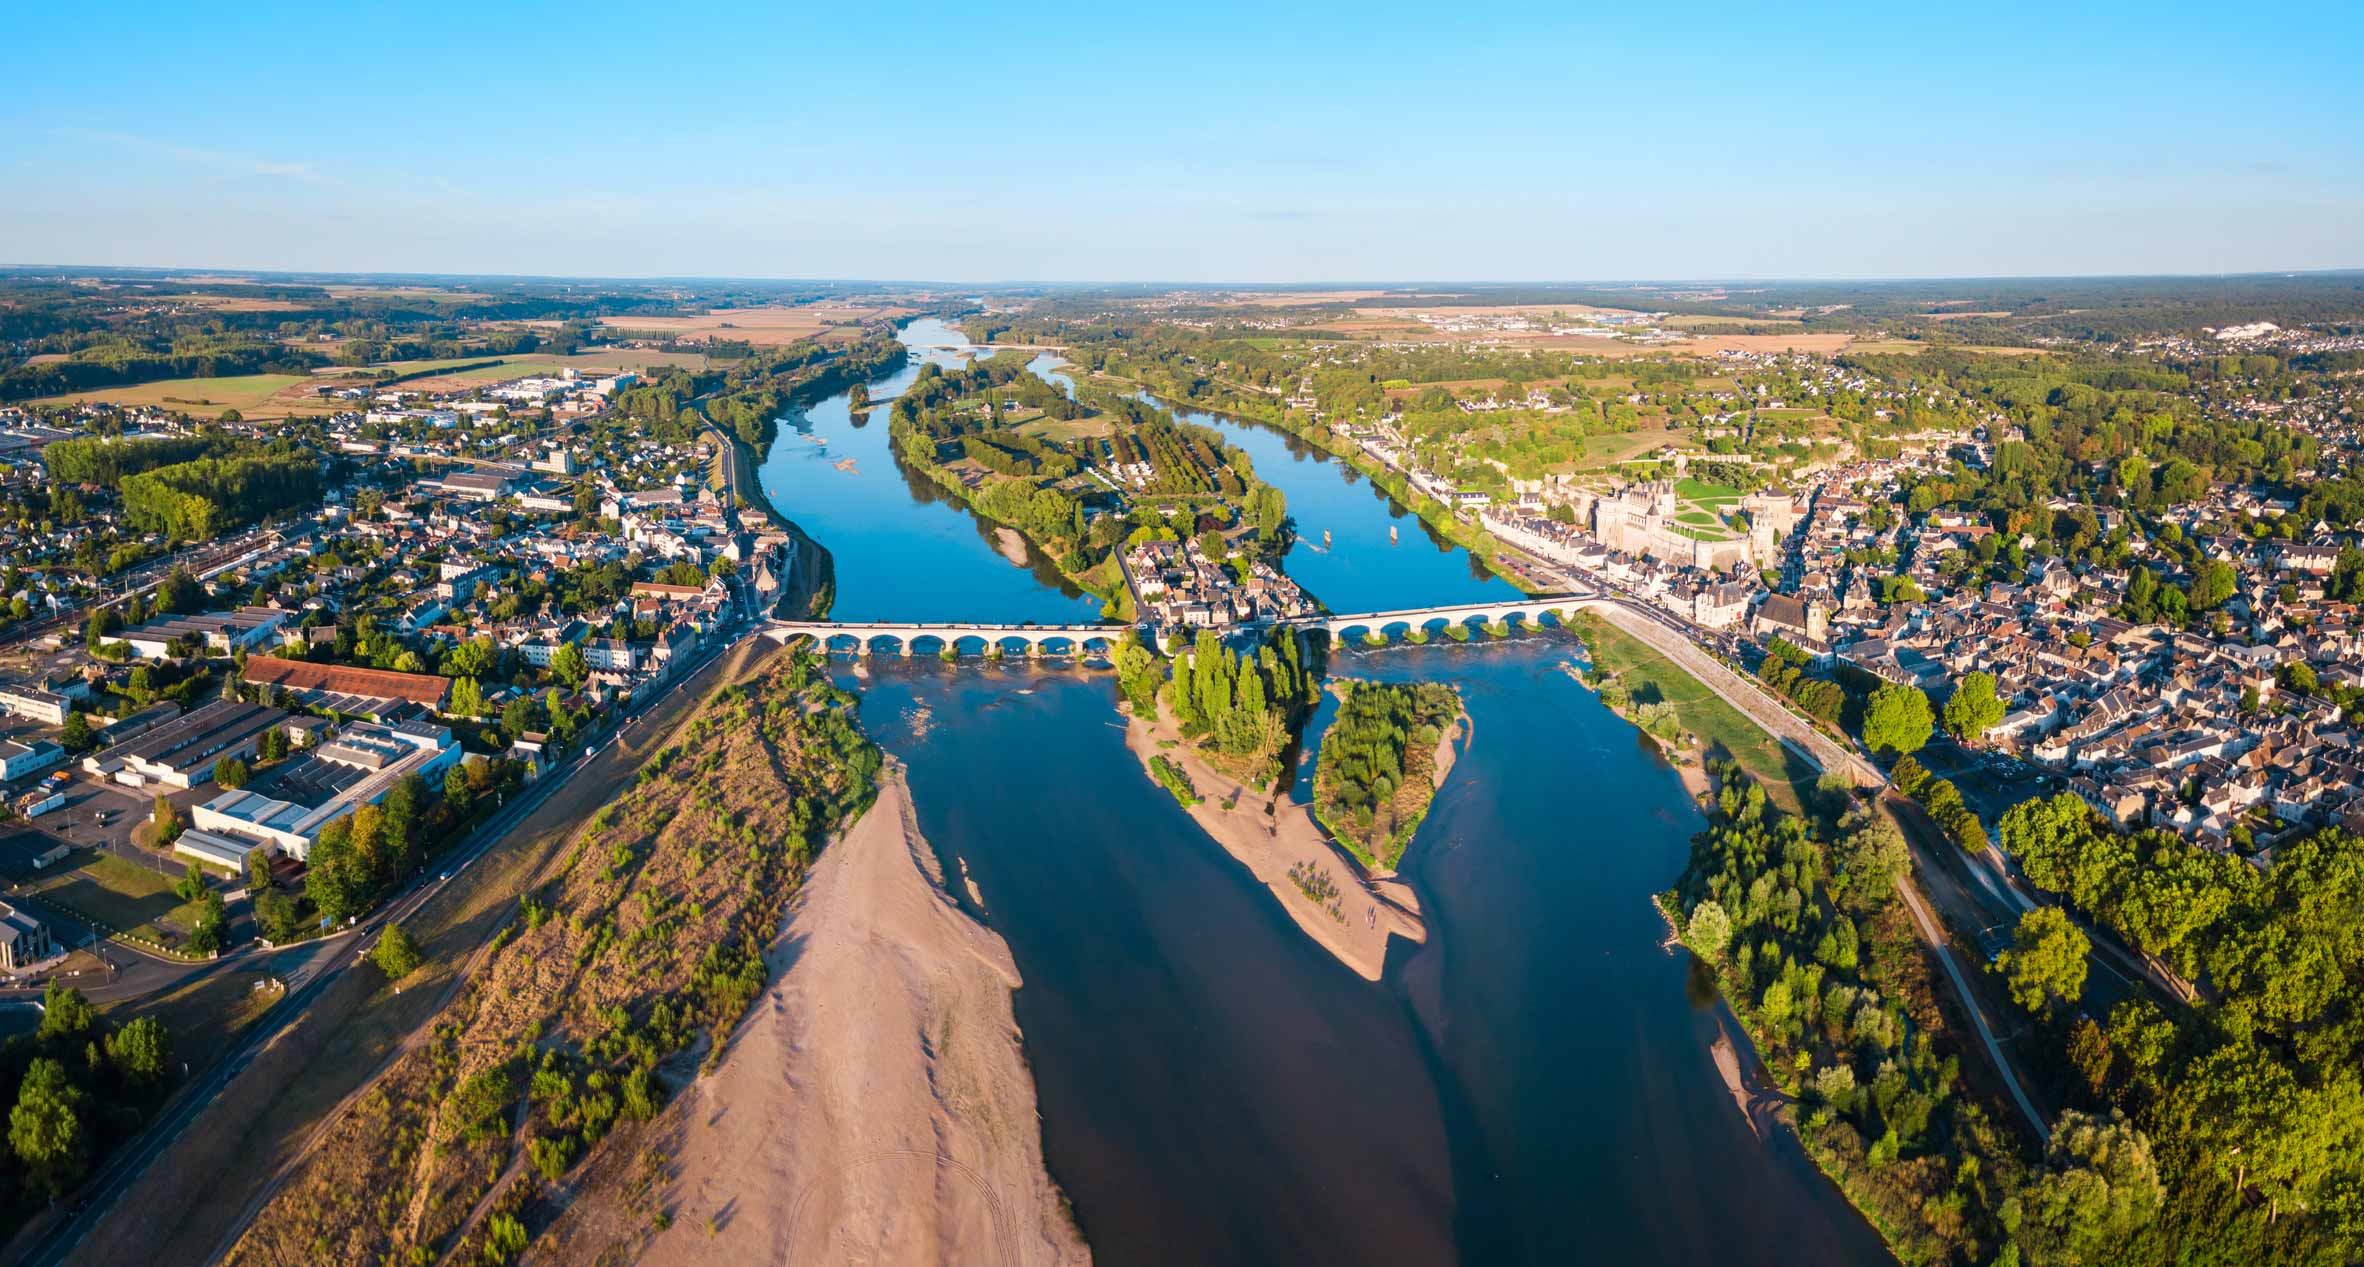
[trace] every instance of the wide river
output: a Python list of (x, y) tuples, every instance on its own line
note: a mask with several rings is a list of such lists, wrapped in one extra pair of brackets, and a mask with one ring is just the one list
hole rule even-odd
[[(1541, 636), (1505, 642), (1337, 653), (1332, 672), (1364, 677), (1451, 680), (1464, 692), (1475, 734), (1405, 859), (1428, 914), (1429, 943), (1399, 946), (1379, 984), (1361, 980), (1300, 934), (1268, 893), (1199, 830), (1127, 753), (1108, 677), (1058, 668), (878, 659), (845, 670), (871, 732), (908, 764), (922, 827), (955, 872), (965, 867), (1026, 978), (1014, 1004), (1039, 1089), (1045, 1155), (1102, 1264), (1849, 1264), (1892, 1260), (1786, 1132), (1759, 1140), (1735, 1105), (1709, 1054), (1724, 1014), (1660, 944), (1665, 931), (1647, 899), (1677, 876), (1700, 815), (1642, 738), (1562, 670), (1582, 654), (1571, 640)], [(841, 398), (790, 419), (759, 477), (771, 501), (834, 553), (840, 618), (1073, 621), (1097, 612), (1052, 575), (1011, 565), (966, 512), (898, 471), (885, 438), (885, 414), (858, 428)], [(1509, 594), (1342, 465), (1260, 427), (1195, 418), (1220, 427), (1287, 496), (1301, 535), (1285, 566), (1335, 611), (1396, 608)], [(890, 397), (915, 373), (917, 357), (957, 362), (959, 331), (927, 320), (905, 330), (916, 364), (872, 389)]]

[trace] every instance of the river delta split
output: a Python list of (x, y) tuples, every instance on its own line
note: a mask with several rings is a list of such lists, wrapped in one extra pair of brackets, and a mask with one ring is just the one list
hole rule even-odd
[[(1746, 1041), (1667, 936), (1649, 898), (1676, 878), (1703, 817), (1651, 744), (1564, 670), (1584, 654), (1573, 638), (1542, 635), (1330, 653), (1332, 676), (1454, 684), (1466, 710), (1469, 736), (1400, 866), (1426, 919), (1426, 942), (1395, 939), (1374, 983), (1306, 937), (1273, 894), (1208, 836), (1129, 751), (1112, 675), (1050, 665), (880, 658), (834, 665), (872, 735), (902, 764), (922, 835), (961, 904), (1005, 940), (1023, 983), (1012, 1004), (1040, 1104), (1042, 1153), (1097, 1261), (1109, 1264), (1843, 1264), (1892, 1262), (1878, 1238), (1783, 1129), (1756, 1133), (1719, 1072), (1713, 1045)], [(864, 420), (841, 395), (787, 418), (758, 475), (766, 498), (834, 557), (836, 620), (1083, 623), (1100, 609), (1038, 560), (1018, 566), (990, 526), (896, 464), (883, 410)], [(1334, 611), (1368, 611), (1515, 596), (1341, 463), (1257, 426), (1190, 414), (1251, 455), (1257, 473), (1283, 490), (1302, 534), (1284, 568)], [(897, 395), (927, 359), (953, 366), (968, 354), (958, 329), (924, 319), (903, 330), (913, 363), (870, 388), (874, 401)], [(1307, 803), (1318, 744), (1338, 704), (1327, 696), (1309, 728), (1290, 800)]]

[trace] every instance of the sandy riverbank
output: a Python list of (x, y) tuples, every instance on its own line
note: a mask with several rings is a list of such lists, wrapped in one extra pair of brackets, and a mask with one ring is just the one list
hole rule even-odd
[(994, 537), (998, 551), (1012, 564), (1022, 568), (1030, 565), (1030, 556), (1025, 537), (1006, 525), (994, 529)]
[[(1426, 934), (1417, 899), (1409, 886), (1396, 879), (1366, 881), (1358, 867), (1328, 839), (1309, 811), (1281, 795), (1261, 793), (1211, 767), (1184, 743), (1169, 718), (1153, 724), (1128, 716), (1127, 744), (1146, 769), (1151, 756), (1164, 755), (1184, 769), (1202, 801), (1187, 811), (1205, 832), (1248, 869), (1307, 935), (1364, 978), (1375, 981), (1381, 977), (1391, 936), (1424, 943)], [(1340, 917), (1302, 892), (1290, 872), (1300, 867), (1329, 881)], [(1449, 768), (1450, 757), (1441, 752), (1440, 771)], [(1161, 749), (1161, 741), (1177, 741)]]
[(841, 841), (825, 851), (771, 956), (774, 978), (720, 1066), (666, 1111), (678, 1119), (669, 1200), (673, 1223), (649, 1242), (640, 1262), (708, 1267), (715, 1263), (790, 1262), (1081, 1264), (1091, 1259), (1044, 1167), (1034, 1086), (1019, 1045), (1009, 994), (1022, 983), (1003, 939), (962, 913), (943, 893), (934, 856), (920, 837), (900, 768), (889, 763), (876, 804)]

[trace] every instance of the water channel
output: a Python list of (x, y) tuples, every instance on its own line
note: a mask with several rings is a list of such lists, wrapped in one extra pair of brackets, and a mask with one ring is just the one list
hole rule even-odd
[[(1059, 668), (882, 660), (842, 668), (874, 736), (908, 763), (922, 826), (956, 874), (965, 865), (1027, 981), (1014, 1002), (1039, 1090), (1045, 1153), (1100, 1261), (1111, 1264), (1846, 1264), (1890, 1261), (1873, 1234), (1782, 1132), (1759, 1140), (1733, 1102), (1708, 1052), (1722, 1013), (1670, 953), (1647, 897), (1676, 876), (1699, 818), (1671, 769), (1563, 669), (1582, 654), (1571, 640), (1544, 638), (1337, 653), (1334, 674), (1453, 680), (1466, 696), (1475, 736), (1406, 857), (1428, 914), (1430, 942), (1399, 946), (1379, 984), (1359, 979), (1302, 935), (1263, 888), (1195, 827), (1125, 750), (1108, 678)], [(1051, 577), (1009, 564), (966, 512), (897, 471), (882, 416), (857, 428), (840, 397), (791, 419), (760, 475), (767, 495), (835, 555), (841, 618), (1074, 621), (1097, 610)], [(1505, 594), (1339, 464), (1258, 426), (1213, 421), (1287, 497), (1302, 534), (1285, 567), (1335, 610), (1379, 610)], [(959, 332), (924, 320), (904, 332), (920, 355), (951, 362)], [(916, 368), (873, 388), (891, 396)]]

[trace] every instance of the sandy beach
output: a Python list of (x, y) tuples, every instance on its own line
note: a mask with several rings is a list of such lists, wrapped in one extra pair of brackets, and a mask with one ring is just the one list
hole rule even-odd
[(1030, 556), (1025, 538), (1018, 531), (1002, 525), (994, 530), (996, 546), (1002, 556), (1015, 566), (1024, 567), (1029, 566)]
[[(1356, 973), (1373, 982), (1381, 978), (1390, 937), (1425, 942), (1425, 927), (1411, 887), (1393, 878), (1366, 882), (1358, 866), (1329, 840), (1308, 810), (1281, 796), (1267, 795), (1213, 769), (1182, 742), (1161, 749), (1160, 742), (1180, 739), (1170, 718), (1151, 724), (1137, 717), (1127, 717), (1127, 744), (1146, 767), (1151, 756), (1163, 755), (1183, 768), (1202, 800), (1187, 811), (1199, 826), (1264, 884), (1299, 927)], [(1327, 879), (1339, 914), (1303, 893), (1290, 872), (1299, 868)]]
[(720, 1067), (667, 1109), (675, 1164), (667, 1197), (672, 1225), (649, 1240), (640, 1262), (708, 1267), (718, 1263), (1083, 1264), (1091, 1259), (1044, 1167), (1034, 1086), (1020, 1048), (1009, 996), (1021, 980), (1004, 941), (959, 910), (944, 894), (934, 857), (920, 837), (900, 767), (889, 761), (876, 803), (844, 839), (825, 851), (771, 956), (775, 976)]

